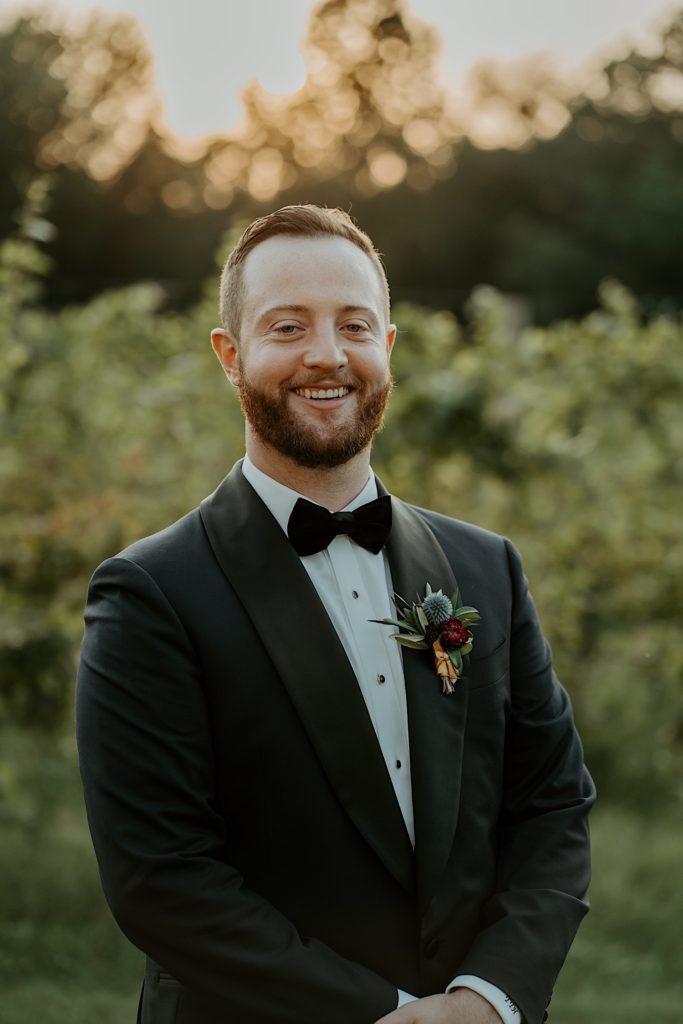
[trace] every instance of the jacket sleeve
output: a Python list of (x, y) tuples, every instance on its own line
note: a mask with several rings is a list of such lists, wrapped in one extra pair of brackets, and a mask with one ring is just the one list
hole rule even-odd
[(587, 893), (590, 877), (588, 813), (595, 799), (594, 785), (584, 765), (582, 747), (574, 726), (569, 698), (553, 672), (550, 648), (543, 636), (517, 551), (509, 541), (505, 541), (513, 593), (511, 630), (510, 709), (506, 730), (502, 809), (499, 822), (496, 887), (483, 909), (479, 930), (458, 972), (486, 978), (504, 991), (520, 1008), (525, 1024), (541, 1024), (557, 976), (588, 906)]
[(320, 941), (300, 934), (280, 912), (250, 888), (225, 858), (225, 822), (217, 810), (210, 724), (198, 657), (179, 618), (153, 578), (135, 561), (120, 556), (101, 564), (91, 581), (85, 615), (86, 625), (77, 684), (77, 738), (87, 811), (105, 895), (118, 924), (129, 940), (215, 1009), (215, 1015), (249, 1024), (369, 1024), (396, 1007), (396, 987), (363, 966), (345, 959)]

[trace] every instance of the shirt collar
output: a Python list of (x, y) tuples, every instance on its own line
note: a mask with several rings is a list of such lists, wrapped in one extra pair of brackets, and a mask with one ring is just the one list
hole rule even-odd
[[(243, 474), (286, 534), (289, 520), (294, 506), (299, 498), (304, 498), (309, 501), (313, 500), (275, 480), (254, 465), (246, 454), (241, 466)], [(368, 480), (361, 492), (349, 503), (344, 507), (343, 511), (351, 511), (377, 497), (377, 485), (374, 473), (370, 470)]]

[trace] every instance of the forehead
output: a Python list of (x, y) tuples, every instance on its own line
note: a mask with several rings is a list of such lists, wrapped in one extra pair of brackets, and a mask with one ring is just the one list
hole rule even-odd
[(244, 302), (242, 311), (247, 318), (257, 318), (260, 311), (274, 306), (295, 304), (318, 309), (355, 305), (377, 309), (378, 318), (382, 321), (384, 312), (384, 292), (376, 266), (367, 254), (347, 239), (333, 236), (306, 237), (287, 235), (280, 235), (267, 239), (251, 251), (245, 259), (243, 271)]

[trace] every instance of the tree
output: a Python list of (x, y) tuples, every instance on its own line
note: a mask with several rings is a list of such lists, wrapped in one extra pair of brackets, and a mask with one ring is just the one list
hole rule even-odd
[[(60, 105), (59, 123), (43, 125), (37, 142), (29, 130), (20, 176), (0, 178), (0, 195), (8, 196), (4, 220), (8, 228), (33, 157), (68, 161), (56, 169), (50, 214), (55, 233), (44, 242), (55, 267), (44, 296), (53, 306), (83, 300), (103, 289), (149, 278), (162, 284), (169, 305), (188, 309), (198, 298), (221, 234), (239, 221), (288, 202), (309, 201), (350, 208), (386, 254), (395, 297), (462, 313), (469, 292), (482, 281), (512, 295), (538, 324), (585, 313), (593, 307), (599, 281), (606, 275), (620, 279), (639, 297), (648, 315), (678, 308), (683, 300), (678, 254), (683, 217), (680, 169), (681, 125), (681, 13), (663, 28), (660, 54), (631, 53), (611, 60), (578, 97), (544, 67), (529, 63), (502, 69), (486, 62), (478, 67), (469, 91), (471, 108), (439, 85), (436, 33), (410, 15), (408, 3), (397, 0), (324, 0), (313, 10), (306, 45), (309, 77), (301, 91), (276, 99), (253, 84), (245, 91), (245, 130), (209, 142), (205, 154), (182, 160), (150, 116), (125, 128), (129, 111), (152, 111), (144, 53), (124, 24), (112, 57), (101, 29), (88, 41), (86, 88), (76, 59), (83, 31), (52, 36), (42, 23), (24, 22), (11, 38), (32, 48), (31, 70), (8, 59), (9, 95), (23, 97), (17, 108), (26, 112), (33, 92), (46, 89), (46, 103), (37, 102), (36, 125), (51, 103)], [(137, 144), (106, 181), (93, 180), (88, 173), (119, 131), (106, 121), (121, 113), (123, 137)], [(507, 126), (504, 146), (482, 130), (494, 116)], [(114, 94), (106, 62), (123, 70)], [(18, 123), (8, 121), (4, 129), (9, 147)], [(54, 80), (55, 66), (67, 77)]]

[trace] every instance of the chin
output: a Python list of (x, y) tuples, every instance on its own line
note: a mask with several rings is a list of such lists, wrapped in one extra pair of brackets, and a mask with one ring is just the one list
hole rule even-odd
[(340, 438), (338, 432), (326, 444), (324, 438), (298, 432), (292, 432), (285, 436), (270, 439), (270, 443), (283, 455), (302, 467), (312, 469), (333, 469), (346, 464), (367, 448), (369, 443), (367, 439), (354, 434)]

